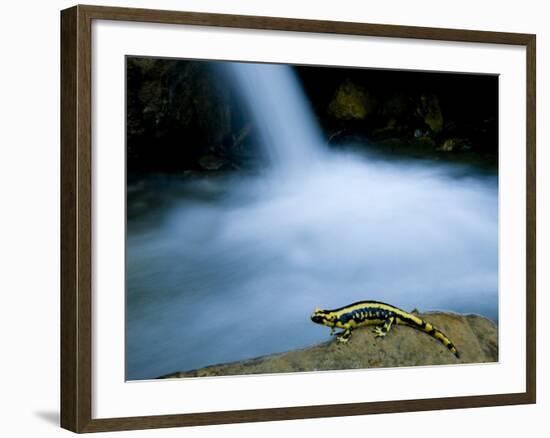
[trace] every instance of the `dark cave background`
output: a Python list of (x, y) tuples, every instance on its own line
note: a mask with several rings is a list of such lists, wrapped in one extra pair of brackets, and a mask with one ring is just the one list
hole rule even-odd
[[(498, 77), (493, 75), (446, 73), (311, 66), (292, 66), (302, 84), (329, 147), (341, 149), (350, 145), (390, 156), (465, 162), (495, 170), (498, 165)], [(223, 62), (135, 57), (127, 57), (127, 165), (129, 177), (146, 173), (181, 172), (207, 173), (258, 169), (264, 165), (252, 119), (223, 71)]]

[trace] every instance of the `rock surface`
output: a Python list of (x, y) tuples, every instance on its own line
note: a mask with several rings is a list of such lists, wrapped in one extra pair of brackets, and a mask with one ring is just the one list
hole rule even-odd
[(336, 90), (335, 96), (328, 108), (328, 113), (337, 119), (344, 120), (364, 119), (366, 117), (372, 112), (374, 104), (370, 95), (364, 88), (356, 85), (348, 79)]
[[(418, 315), (433, 324), (450, 338), (460, 353), (460, 359), (455, 358), (443, 345), (425, 333), (406, 326), (394, 326), (385, 338), (376, 338), (370, 327), (356, 329), (348, 344), (340, 344), (333, 338), (329, 341), (303, 349), (265, 356), (249, 360), (210, 366), (195, 370), (170, 374), (160, 378), (173, 378), (275, 373), (386, 367), (495, 362), (498, 361), (498, 328), (494, 322), (477, 315), (463, 315), (451, 313), (433, 312)], [(329, 331), (328, 327), (318, 327)]]

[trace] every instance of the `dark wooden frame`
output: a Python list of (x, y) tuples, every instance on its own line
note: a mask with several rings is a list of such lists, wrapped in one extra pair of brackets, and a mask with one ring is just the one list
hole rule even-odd
[[(536, 208), (535, 199), (536, 181), (535, 128), (536, 86), (535, 65), (536, 35), (525, 34), (326, 21), (265, 17), (89, 6), (80, 5), (61, 11), (61, 426), (75, 432), (89, 432), (296, 419), (505, 405), (536, 403), (536, 355), (535, 226)], [(527, 157), (527, 243), (526, 248), (527, 264), (526, 301), (528, 318), (526, 322), (526, 392), (505, 394), (313, 406), (119, 418), (92, 419), (92, 381), (91, 248), (92, 244), (91, 201), (92, 166), (91, 143), (91, 22), (101, 19), (210, 26), (357, 35), (518, 45), (526, 47)]]

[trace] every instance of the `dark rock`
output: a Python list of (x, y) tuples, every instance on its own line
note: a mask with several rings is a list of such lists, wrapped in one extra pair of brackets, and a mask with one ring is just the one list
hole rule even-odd
[(436, 150), (447, 152), (451, 152), (463, 149), (466, 147), (467, 149), (467, 143), (464, 139), (456, 138), (450, 138), (445, 140), (441, 146)]
[(199, 161), (200, 166), (205, 170), (218, 170), (225, 166), (229, 165), (228, 161), (221, 157), (214, 155), (209, 154), (201, 157)]
[(336, 90), (335, 95), (328, 108), (328, 113), (336, 119), (343, 120), (365, 119), (372, 112), (374, 104), (372, 97), (368, 91), (364, 88), (355, 84), (347, 79)]
[[(214, 63), (190, 61), (132, 57), (127, 60), (128, 89), (127, 120), (128, 164), (133, 170), (180, 171), (188, 169), (204, 169), (204, 163), (199, 161), (206, 155), (230, 156), (234, 147), (242, 148), (249, 136), (250, 126), (245, 119), (242, 108), (234, 92), (227, 85), (227, 81), (223, 81), (223, 71)], [(206, 169), (211, 171), (212, 159)]]
[(443, 117), (440, 106), (438, 97), (433, 94), (422, 94), (420, 97), (417, 108), (417, 114), (422, 118), (424, 122), (433, 132), (438, 133), (442, 131), (443, 127)]

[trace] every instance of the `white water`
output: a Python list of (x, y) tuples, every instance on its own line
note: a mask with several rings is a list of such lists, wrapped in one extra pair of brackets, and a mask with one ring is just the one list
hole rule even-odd
[(405, 309), (444, 310), (481, 313), (496, 320), (498, 309), (498, 178), (483, 175), (475, 170), (429, 162), (383, 160), (325, 150), (300, 87), (284, 67), (238, 65), (234, 66), (244, 98), (257, 112), (256, 123), (260, 126), (274, 167), (283, 170), (256, 177), (234, 177), (183, 182), (172, 178), (143, 181), (135, 199), (142, 203), (151, 198), (144, 215), (128, 223), (127, 378), (134, 379), (150, 378), (178, 370), (185, 370), (297, 348), (328, 339), (328, 331), (308, 320), (314, 307), (333, 308), (366, 298), (385, 301)]
[(252, 116), (257, 131), (260, 135), (263, 148), (269, 160), (273, 170), (281, 172), (299, 172), (303, 170), (304, 165), (309, 166), (318, 160), (322, 151), (319, 147), (324, 144), (320, 132), (310, 107), (293, 70), (287, 66), (283, 65), (243, 63), (229, 63), (224, 65), (229, 75), (237, 86), (243, 102)]

